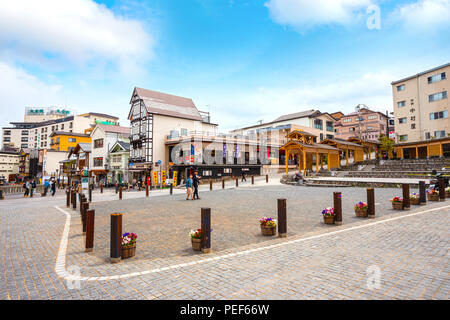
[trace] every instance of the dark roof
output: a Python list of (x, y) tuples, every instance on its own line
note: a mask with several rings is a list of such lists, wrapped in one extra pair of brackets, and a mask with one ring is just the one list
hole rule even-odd
[(276, 118), (273, 122), (277, 122), (282, 121), (294, 119), (306, 117), (310, 117), (316, 114), (320, 114), (320, 111), (311, 109), (311, 110), (304, 111), (290, 114), (279, 116), (281, 117)]
[(440, 69), (443, 68), (450, 66), (450, 63), (448, 63), (443, 65), (424, 71), (419, 73), (415, 75), (411, 76), (398, 80), (391, 82), (391, 85), (393, 85), (409, 80), (420, 76), (426, 74)]
[(110, 118), (118, 120), (119, 118), (117, 117), (102, 113), (90, 112), (89, 113), (85, 113), (79, 116), (88, 115), (90, 115), (102, 117)]
[(72, 136), (85, 137), (89, 137), (89, 135), (87, 134), (68, 132), (58, 131), (54, 131), (56, 132), (52, 132), (49, 136), (51, 137), (57, 135)]
[(182, 118), (194, 120), (203, 121), (203, 119), (194, 103), (192, 99), (173, 95), (136, 87), (134, 91), (144, 103), (149, 113)]
[(114, 149), (116, 145), (117, 144), (121, 146), (124, 150), (125, 151), (129, 151), (130, 149), (130, 143), (125, 142), (121, 141), (116, 141), (116, 142), (112, 147), (110, 151)]

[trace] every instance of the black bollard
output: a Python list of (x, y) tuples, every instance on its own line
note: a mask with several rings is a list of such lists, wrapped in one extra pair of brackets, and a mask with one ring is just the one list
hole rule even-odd
[(173, 186), (174, 185), (170, 184), (170, 195), (174, 194), (173, 193)]
[(225, 181), (223, 177), (222, 179), (222, 189), (226, 188), (225, 187)]
[(237, 188), (238, 186), (238, 178), (235, 178), (236, 186)]
[(269, 178), (267, 174), (266, 176), (266, 183), (270, 182), (269, 181)]
[(251, 182), (253, 186), (254, 184), (254, 176), (251, 176)]
[[(95, 214), (95, 210), (88, 210), (86, 213), (86, 230), (85, 247), (85, 251), (87, 252), (91, 252), (93, 251), (94, 243), (94, 228)], [(88, 202), (87, 204), (86, 202), (85, 206), (89, 206)]]
[(111, 214), (111, 227), (110, 250), (110, 257), (111, 263), (115, 263), (120, 262), (122, 253), (122, 213), (117, 213), (115, 214)]
[(119, 200), (122, 200), (122, 186), (119, 186)]
[(419, 181), (419, 192), (420, 196), (419, 197), (419, 203), (422, 204), (426, 204), (426, 190), (425, 181)]
[(86, 233), (87, 225), (87, 212), (89, 209), (89, 204), (87, 201), (83, 201), (80, 206), (83, 208), (81, 215), (82, 219), (82, 231), (84, 235)]
[(278, 199), (278, 233), (279, 237), (286, 237), (287, 235), (287, 220), (286, 203), (286, 199)]
[(211, 179), (210, 181), (210, 191), (214, 190), (213, 189), (213, 183)]
[(72, 201), (73, 206), (73, 210), (76, 210), (77, 208), (77, 194), (74, 190), (73, 195), (73, 203)]
[(89, 201), (91, 204), (92, 200), (92, 194), (93, 186), (91, 186), (90, 185), (88, 194), (89, 198)]
[(445, 201), (446, 196), (445, 189), (445, 183), (444, 178), (441, 177), (439, 178), (438, 179), (439, 198), (439, 201)]
[(403, 201), (402, 206), (403, 210), (410, 210), (410, 191), (409, 184), (402, 184), (402, 191)]
[(335, 224), (340, 225), (342, 225), (342, 199), (341, 192), (334, 192), (333, 195), (334, 208), (335, 218)]
[(367, 195), (368, 213), (368, 217), (371, 218), (375, 218), (375, 202), (374, 189), (372, 188), (367, 188)]
[(3, 189), (0, 188), (0, 200), (4, 200), (4, 194)]
[(211, 234), (210, 236), (211, 230), (211, 209), (209, 208), (201, 208), (201, 226), (202, 234), (201, 245), (201, 249), (203, 253), (207, 253), (211, 252)]
[(102, 184), (101, 182), (100, 187), (101, 194), (103, 194), (103, 182)]
[(70, 206), (71, 194), (69, 189), (66, 189), (66, 207), (69, 208)]
[(149, 187), (147, 183), (146, 186), (146, 197), (149, 197)]

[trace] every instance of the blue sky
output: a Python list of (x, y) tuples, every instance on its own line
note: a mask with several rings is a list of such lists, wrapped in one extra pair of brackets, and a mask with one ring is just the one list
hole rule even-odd
[[(80, 112), (92, 111), (113, 114), (121, 118), (121, 124), (128, 125), (127, 117), (132, 89), (136, 86), (192, 98), (200, 110), (210, 111), (221, 132), (252, 124), (259, 120), (270, 121), (282, 114), (314, 108), (326, 112), (352, 112), (357, 104), (363, 103), (379, 111), (392, 110), (392, 99), (390, 82), (442, 64), (450, 62), (450, 0), (407, 0), (401, 1), (347, 0), (159, 0), (142, 2), (127, 0), (104, 1), (78, 0), (7, 1), (0, 0), (0, 123), (3, 127), (10, 121), (21, 121), (25, 106), (66, 106)], [(380, 11), (380, 28), (369, 28), (366, 21), (373, 16), (374, 8)]]

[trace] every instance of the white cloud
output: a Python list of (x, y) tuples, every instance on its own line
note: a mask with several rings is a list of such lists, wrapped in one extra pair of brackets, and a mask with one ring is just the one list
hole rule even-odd
[(14, 121), (23, 121), (24, 107), (29, 106), (46, 106), (55, 105), (56, 101), (60, 101), (59, 95), (61, 88), (59, 84), (54, 85), (45, 83), (20, 68), (13, 67), (0, 61), (0, 116), (0, 127), (5, 126), (9, 126), (9, 122)]
[(419, 0), (419, 1), (409, 4), (404, 5), (399, 7), (391, 14), (390, 19), (393, 21), (400, 21), (404, 26), (410, 30), (435, 30), (444, 27), (450, 27), (450, 0)]
[(269, 12), (272, 19), (276, 22), (280, 24), (303, 28), (311, 27), (315, 25), (328, 24), (349, 24), (356, 18), (358, 13), (365, 12), (365, 9), (373, 2), (370, 0), (313, 0), (269, 0), (265, 5), (269, 8)]
[(0, 0), (0, 45), (6, 50), (10, 50), (22, 58), (28, 59), (32, 56), (40, 58), (51, 57), (79, 65), (97, 61), (103, 64), (119, 65), (122, 69), (131, 64), (136, 60), (148, 58), (151, 52), (152, 38), (145, 30), (141, 22), (116, 15), (103, 5), (98, 4), (90, 0), (14, 0)]
[(391, 81), (400, 77), (384, 72), (378, 73), (368, 73), (353, 79), (344, 79), (322, 83), (313, 83), (303, 82), (291, 87), (261, 88), (248, 93), (240, 92), (235, 92), (222, 96), (216, 92), (211, 95), (201, 94), (201, 100), (196, 101), (197, 105), (212, 104), (211, 115), (214, 121), (220, 120), (221, 131), (251, 125), (262, 119), (267, 123), (282, 115), (312, 109), (317, 109), (323, 112), (330, 112), (341, 111), (345, 113), (353, 112), (356, 106), (361, 103), (366, 105), (370, 108), (384, 113), (387, 110), (392, 110), (392, 96)]

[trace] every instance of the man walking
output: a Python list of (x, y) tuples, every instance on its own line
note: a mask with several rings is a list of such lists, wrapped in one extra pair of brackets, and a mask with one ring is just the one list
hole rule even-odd
[(28, 179), (26, 179), (23, 185), (23, 186), (25, 190), (24, 197), (28, 197), (30, 192), (30, 183)]
[(194, 172), (193, 181), (194, 193), (193, 197), (194, 201), (196, 199), (200, 199), (198, 193), (199, 180), (200, 178), (197, 171)]
[(244, 182), (245, 181), (246, 183), (246, 179), (245, 172), (246, 171), (242, 170), (242, 180), (240, 181)]
[(56, 184), (55, 180), (52, 180), (51, 183), (51, 189), (52, 197), (55, 195), (56, 191)]

